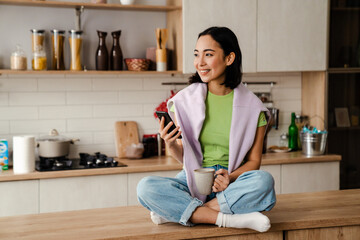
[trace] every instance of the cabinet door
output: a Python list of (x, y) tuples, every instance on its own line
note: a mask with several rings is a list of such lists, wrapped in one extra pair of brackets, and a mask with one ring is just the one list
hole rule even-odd
[(258, 39), (257, 58), (257, 72), (282, 71), (301, 71), (326, 70), (327, 36), (328, 0), (319, 0), (315, 1), (311, 0), (258, 0), (258, 30), (257, 35)]
[(127, 174), (117, 174), (115, 175), (101, 175), (97, 176), (75, 177), (40, 180), (40, 213), (86, 209), (122, 206), (126, 206), (127, 202)]
[(27, 181), (18, 181), (4, 182), (0, 182), (0, 217), (7, 216), (19, 215), (30, 214), (35, 214), (39, 213), (39, 180), (29, 180)]
[(263, 170), (268, 172), (273, 176), (275, 184), (275, 186), (274, 186), (276, 194), (281, 194), (281, 165), (261, 165), (260, 170)]
[(137, 190), (137, 185), (141, 179), (147, 176), (153, 176), (170, 177), (174, 177), (181, 171), (177, 170), (175, 171), (161, 171), (155, 172), (135, 173), (129, 173), (128, 176), (128, 204), (129, 206), (134, 205), (140, 205), (137, 199), (137, 193), (136, 188)]
[(199, 33), (211, 26), (225, 26), (231, 29), (237, 36), (242, 53), (243, 61), (243, 72), (256, 72), (256, 6), (257, 2), (253, 0), (228, 0), (224, 1), (214, 0), (183, 0), (183, 38), (184, 42), (183, 49), (183, 73), (194, 73), (195, 69), (193, 65), (193, 54), (197, 39)]
[(291, 193), (312, 192), (318, 191), (339, 190), (339, 162), (322, 162), (320, 163), (310, 163), (290, 164), (286, 164), (282, 165), (281, 172), (282, 176), (281, 185), (281, 194)]

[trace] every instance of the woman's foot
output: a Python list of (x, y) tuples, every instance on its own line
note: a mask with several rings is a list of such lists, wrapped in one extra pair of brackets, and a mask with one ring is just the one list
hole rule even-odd
[(168, 222), (170, 222), (160, 216), (153, 212), (150, 212), (151, 219), (153, 223), (158, 225), (163, 224)]
[(270, 227), (270, 221), (267, 216), (266, 216), (259, 212), (255, 212), (244, 214), (232, 214), (234, 215), (219, 213), (216, 221), (216, 225), (220, 227), (246, 228), (252, 229), (257, 231), (260, 232), (266, 232)]

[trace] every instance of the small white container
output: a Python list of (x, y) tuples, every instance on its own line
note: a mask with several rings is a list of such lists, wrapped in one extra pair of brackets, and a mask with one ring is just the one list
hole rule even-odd
[(130, 5), (134, 4), (135, 0), (120, 0), (120, 3), (123, 5)]

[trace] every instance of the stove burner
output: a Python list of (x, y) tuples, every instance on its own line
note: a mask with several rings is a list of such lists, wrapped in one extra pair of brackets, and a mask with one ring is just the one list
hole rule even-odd
[(82, 169), (97, 168), (121, 167), (126, 167), (127, 165), (120, 163), (112, 158), (100, 153), (101, 152), (97, 152), (93, 155), (86, 153), (80, 153), (80, 159), (68, 159), (67, 157), (51, 158), (46, 158), (40, 157), (40, 161), (36, 161), (36, 171), (47, 171), (70, 170)]

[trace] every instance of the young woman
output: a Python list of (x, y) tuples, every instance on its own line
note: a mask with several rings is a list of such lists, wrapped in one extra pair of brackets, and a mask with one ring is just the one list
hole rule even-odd
[[(194, 53), (194, 65), (197, 71), (190, 79), (190, 85), (168, 101), (169, 112), (177, 127), (172, 132), (166, 133), (172, 124), (164, 125), (164, 119), (161, 119), (159, 132), (168, 147), (171, 154), (174, 158), (183, 163), (184, 169), (175, 178), (147, 177), (140, 181), (137, 188), (139, 202), (145, 207), (151, 211), (151, 218), (154, 223), (177, 222), (183, 225), (190, 226), (199, 223), (215, 224), (221, 227), (250, 228), (260, 232), (267, 231), (270, 227), (270, 220), (260, 212), (272, 209), (276, 201), (273, 178), (269, 173), (259, 170), (261, 162), (263, 140), (267, 125), (265, 114), (269, 114), (267, 109), (263, 106), (260, 100), (241, 83), (242, 77), (241, 67), (242, 61), (242, 56), (236, 35), (229, 29), (224, 27), (212, 27), (199, 34)], [(217, 176), (212, 187), (213, 193), (207, 196), (202, 195), (197, 191), (193, 178), (193, 170), (202, 167), (215, 168)], [(183, 139), (177, 139), (181, 134)]]

